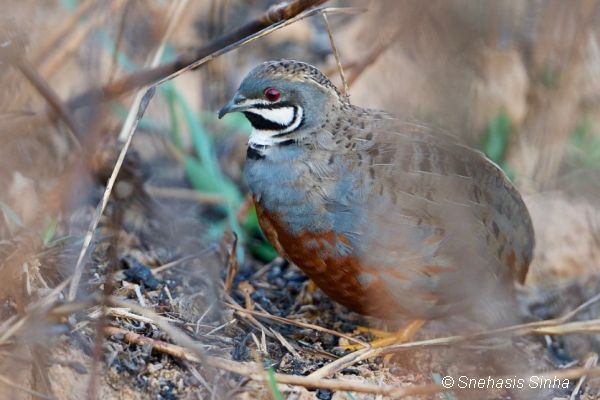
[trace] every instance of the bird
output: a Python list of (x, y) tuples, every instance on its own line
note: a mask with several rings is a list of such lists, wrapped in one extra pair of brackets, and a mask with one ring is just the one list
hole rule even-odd
[(399, 118), (384, 111), (368, 109), (353, 105), (319, 69), (307, 63), (291, 60), (262, 62), (248, 73), (231, 99), (219, 112), (219, 118), (231, 112), (242, 112), (253, 127), (248, 142), (244, 176), (253, 199), (261, 228), (278, 253), (295, 264), (330, 298), (358, 313), (388, 320), (403, 318), (418, 321), (449, 318), (455, 315), (468, 315), (483, 323), (495, 326), (507, 323), (515, 311), (515, 288), (524, 283), (532, 257), (535, 241), (531, 218), (520, 194), (502, 170), (482, 153), (461, 143), (450, 133), (417, 121)]

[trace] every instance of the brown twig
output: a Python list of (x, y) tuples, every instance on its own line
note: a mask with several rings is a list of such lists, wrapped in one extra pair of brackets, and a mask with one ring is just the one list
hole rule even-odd
[[(187, 55), (181, 56), (171, 62), (149, 69), (130, 74), (101, 88), (92, 88), (81, 94), (74, 97), (67, 102), (67, 108), (74, 110), (103, 101), (107, 101), (118, 98), (138, 88), (151, 84), (158, 84), (173, 78), (186, 71), (197, 67), (223, 54), (290, 24), (323, 11), (310, 9), (326, 2), (328, 0), (295, 0), (289, 3), (283, 3), (273, 6), (263, 15), (252, 20), (231, 32), (221, 36)], [(3, 130), (8, 133), (22, 131), (21, 124), (27, 124), (32, 127), (55, 119), (54, 114), (45, 112), (34, 116), (16, 116), (4, 123)]]
[[(71, 116), (68, 109), (56, 93), (48, 84), (45, 79), (41, 76), (33, 65), (25, 58), (24, 51), (27, 39), (24, 33), (18, 28), (14, 22), (7, 21), (0, 28), (0, 41), (5, 42), (0, 48), (0, 54), (1, 60), (13, 66), (20, 71), (23, 75), (47, 102), (50, 107), (57, 116), (62, 119), (70, 130), (72, 135), (80, 135), (81, 131)], [(79, 145), (78, 141), (74, 140), (75, 144)]]
[(230, 247), (229, 252), (227, 259), (227, 274), (224, 285), (224, 292), (228, 294), (230, 293), (233, 285), (234, 278), (237, 273), (238, 269), (237, 250), (238, 238), (237, 234), (233, 231), (233, 239)]
[(107, 100), (114, 99), (135, 89), (161, 80), (227, 47), (268, 27), (295, 17), (305, 10), (320, 5), (328, 0), (295, 0), (290, 3), (284, 3), (273, 6), (264, 14), (250, 21), (231, 32), (221, 36), (189, 54), (181, 56), (171, 62), (160, 65), (156, 67), (130, 74), (104, 87), (91, 89), (84, 93), (74, 98), (68, 103), (70, 108), (78, 108), (89, 103), (90, 99), (100, 99)]
[[(394, 385), (378, 385), (338, 379), (325, 379), (312, 376), (301, 376), (276, 373), (275, 378), (277, 383), (301, 386), (314, 389), (318, 388), (336, 391), (347, 391), (388, 396), (395, 398), (438, 393), (450, 390), (436, 384), (429, 384), (405, 387)], [(217, 368), (250, 378), (256, 381), (264, 382), (266, 378), (263, 369), (254, 364), (236, 362), (216, 357), (208, 356), (201, 360), (194, 354), (184, 347), (149, 338), (121, 328), (111, 327), (106, 327), (104, 331), (107, 335), (122, 336), (126, 342), (138, 345), (151, 345), (155, 350), (189, 362), (202, 362), (207, 366)], [(534, 375), (542, 379), (575, 379), (585, 376), (589, 377), (600, 376), (600, 368), (591, 368), (584, 367), (550, 371)], [(529, 379), (532, 375), (521, 375), (522, 379)], [(499, 376), (493, 378), (500, 379), (507, 377)], [(515, 379), (515, 375), (506, 376)]]
[[(250, 378), (256, 381), (265, 382), (267, 378), (263, 369), (254, 364), (237, 362), (207, 355), (204, 360), (199, 359), (195, 354), (190, 352), (187, 348), (162, 341), (149, 338), (121, 328), (113, 327), (106, 327), (104, 331), (106, 335), (115, 336), (122, 336), (126, 342), (138, 345), (151, 345), (153, 350), (167, 354), (182, 360), (197, 363), (204, 361), (205, 365), (217, 368)], [(445, 390), (440, 386), (435, 384), (426, 385), (410, 388), (403, 388), (395, 386), (367, 384), (350, 381), (327, 379), (317, 379), (301, 376), (282, 374), (276, 373), (275, 377), (278, 383), (297, 385), (312, 388), (320, 388), (332, 390), (340, 390), (387, 395), (392, 395), (397, 397), (420, 394), (435, 393)]]
[(106, 336), (116, 336), (123, 335), (126, 342), (142, 346), (148, 344), (152, 346), (155, 351), (170, 355), (176, 358), (187, 361), (198, 363), (201, 361), (199, 357), (184, 347), (172, 344), (162, 341), (149, 338), (121, 328), (110, 326), (106, 326), (103, 331)]
[(56, 93), (45, 80), (25, 58), (19, 58), (14, 61), (14, 64), (47, 102), (51, 109), (62, 119), (69, 129), (71, 134), (70, 136), (74, 144), (79, 148), (80, 148), (78, 137), (82, 137), (82, 131), (75, 121), (72, 117), (68, 109)]

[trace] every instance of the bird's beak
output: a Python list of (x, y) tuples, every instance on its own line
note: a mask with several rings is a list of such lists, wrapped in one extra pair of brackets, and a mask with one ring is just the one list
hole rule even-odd
[(247, 99), (243, 96), (237, 93), (229, 102), (222, 107), (218, 113), (218, 118), (221, 119), (224, 115), (229, 113), (234, 112), (242, 111), (250, 107), (246, 102)]

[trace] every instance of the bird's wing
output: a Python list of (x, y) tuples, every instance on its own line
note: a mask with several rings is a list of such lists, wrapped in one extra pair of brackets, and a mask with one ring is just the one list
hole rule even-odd
[[(366, 251), (362, 255), (365, 265), (370, 265), (401, 293), (405, 303), (407, 290), (413, 289), (415, 296), (429, 296), (432, 303), (454, 303), (461, 294), (455, 287), (480, 278), (481, 290), (487, 290), (486, 281), (493, 286), (497, 281), (524, 280), (532, 254), (534, 242), (533, 230), (528, 212), (519, 194), (500, 169), (479, 152), (459, 144), (452, 137), (420, 125), (386, 121), (373, 129), (377, 134), (369, 144), (363, 142), (367, 159), (361, 160), (365, 178), (370, 181), (370, 189), (366, 204), (368, 225), (361, 234)], [(422, 299), (414, 299), (415, 307), (423, 304)]]

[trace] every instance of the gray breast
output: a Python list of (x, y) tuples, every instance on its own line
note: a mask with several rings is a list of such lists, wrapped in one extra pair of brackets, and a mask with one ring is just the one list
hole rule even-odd
[(301, 159), (301, 149), (294, 147), (285, 147), (281, 148), (274, 147), (265, 150), (261, 157), (247, 158), (244, 171), (245, 179), (251, 191), (262, 207), (270, 213), (276, 214), (284, 224), (286, 224), (290, 233), (297, 234), (305, 230), (324, 231), (328, 226), (328, 221), (322, 217), (322, 213), (317, 204), (309, 199), (307, 195), (307, 181), (308, 169)]
[(251, 191), (261, 206), (269, 212), (276, 213), (287, 226), (291, 233), (297, 234), (304, 231), (316, 233), (332, 231), (347, 237), (357, 250), (359, 246), (361, 231), (366, 225), (365, 221), (366, 215), (363, 205), (367, 198), (368, 188), (364, 187), (368, 183), (359, 174), (359, 170), (353, 170), (344, 165), (341, 157), (337, 157), (327, 168), (316, 161), (314, 151), (309, 160), (305, 157), (306, 151), (294, 146), (280, 148), (271, 148), (264, 152), (261, 158), (247, 159), (245, 169), (245, 177)]

